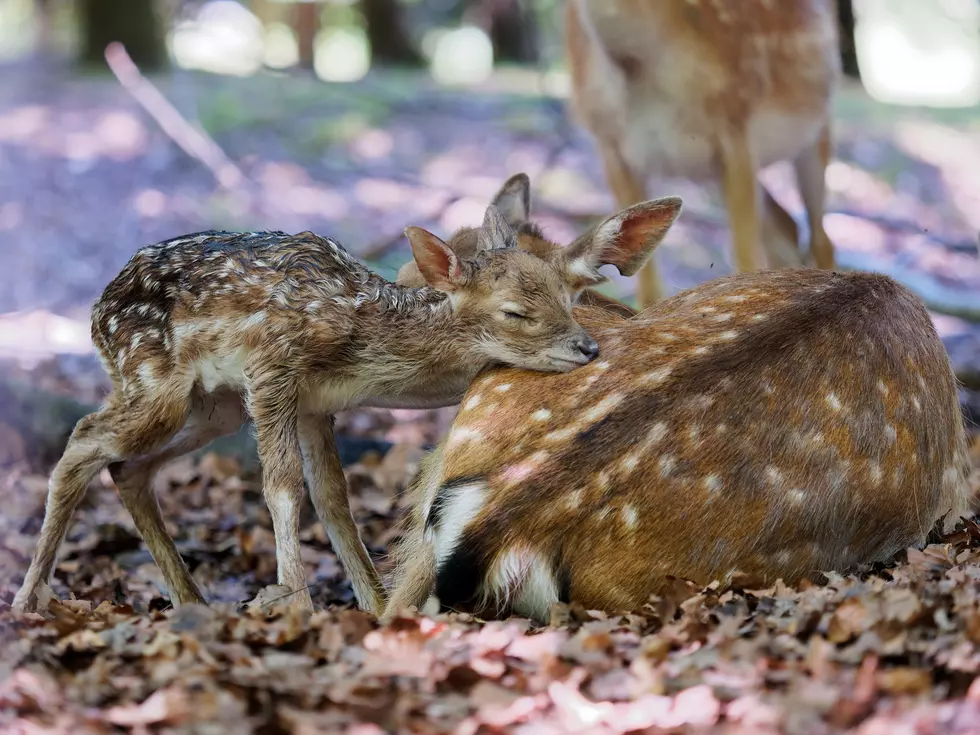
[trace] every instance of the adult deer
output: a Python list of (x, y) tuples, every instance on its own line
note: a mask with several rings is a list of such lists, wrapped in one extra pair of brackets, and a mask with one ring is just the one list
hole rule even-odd
[(904, 547), (921, 544), (938, 520), (948, 529), (975, 506), (968, 487), (965, 433), (950, 362), (920, 298), (886, 276), (867, 273), (841, 274), (815, 269), (788, 269), (732, 275), (676, 295), (631, 319), (602, 306), (581, 306), (573, 312), (600, 344), (600, 359), (572, 374), (547, 376), (511, 369), (489, 369), (473, 382), (446, 437), (426, 459), (412, 489), (413, 509), (405, 535), (393, 553), (398, 563), (386, 618), (435, 594), (443, 607), (489, 615), (515, 613), (546, 621), (552, 604), (561, 601), (614, 611), (639, 608), (674, 575), (705, 583), (730, 580), (736, 572), (790, 582), (816, 571), (849, 569), (860, 563), (888, 559)]
[[(833, 269), (835, 253), (822, 225), (825, 195), (824, 173), (832, 150), (830, 111), (833, 92), (840, 74), (834, 0), (567, 0), (565, 46), (570, 66), (572, 111), (596, 138), (609, 185), (620, 208), (646, 198), (646, 179), (651, 174), (717, 181), (721, 184), (732, 234), (734, 265), (738, 271), (803, 264), (795, 221), (756, 180), (758, 170), (776, 161), (792, 160), (810, 225), (809, 261), (821, 268)], [(639, 275), (638, 300), (641, 310), (665, 295), (655, 262), (651, 258)]]

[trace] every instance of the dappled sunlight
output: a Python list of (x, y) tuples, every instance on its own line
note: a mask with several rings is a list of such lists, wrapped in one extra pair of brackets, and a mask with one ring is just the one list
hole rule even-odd
[(922, 2), (889, 7), (882, 3), (857, 3), (856, 8), (858, 21), (855, 33), (855, 43), (864, 85), (871, 96), (880, 101), (897, 104), (949, 107), (970, 107), (980, 103), (980, 6), (972, 0), (954, 0), (939, 4)]
[(493, 49), (490, 39), (482, 29), (470, 26), (450, 30), (442, 29), (431, 31), (431, 70), (434, 78), (440, 83), (450, 85), (465, 85), (478, 83), (487, 79), (493, 71)]
[(177, 63), (185, 68), (202, 70), (214, 73), (247, 76), (256, 73), (263, 65), (263, 26), (257, 17), (240, 4), (231, 0), (213, 0), (204, 4), (194, 19), (182, 22), (172, 32), (171, 43), (172, 52)]

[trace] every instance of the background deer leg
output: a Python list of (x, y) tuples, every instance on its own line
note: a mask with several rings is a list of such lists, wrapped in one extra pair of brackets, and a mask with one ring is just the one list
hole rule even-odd
[[(633, 172), (622, 157), (618, 149), (612, 145), (600, 144), (600, 151), (608, 184), (620, 209), (645, 201), (647, 197), (644, 181)], [(656, 261), (656, 253), (653, 253), (638, 273), (636, 298), (639, 310), (647, 308), (665, 296), (665, 289), (662, 283)]]
[(760, 185), (762, 196), (762, 246), (766, 253), (768, 266), (775, 268), (798, 267), (803, 266), (803, 258), (799, 248), (799, 233), (796, 221), (771, 194), (765, 185)]
[(736, 271), (743, 272), (758, 270), (766, 265), (760, 242), (759, 219), (759, 196), (755, 162), (745, 133), (732, 135), (721, 141), (721, 155), (723, 192), (730, 226), (733, 251), (733, 261)]
[(834, 247), (824, 229), (823, 222), (826, 190), (825, 175), (832, 148), (831, 131), (828, 123), (824, 128), (817, 142), (802, 151), (794, 162), (798, 184), (807, 212), (810, 234), (809, 258), (816, 267), (833, 270), (835, 266)]
[(297, 431), (297, 394), (295, 386), (281, 379), (278, 375), (249, 386), (248, 403), (256, 428), (258, 453), (262, 467), (263, 490), (272, 520), (277, 553), (278, 582), (295, 593), (288, 598), (289, 603), (301, 609), (312, 610), (312, 600), (309, 592), (299, 539), (299, 519), (304, 490), (302, 458)]
[(379, 616), (384, 609), (386, 596), (382, 581), (361, 538), (350, 508), (348, 489), (336, 445), (332, 416), (323, 414), (302, 414), (298, 420), (299, 434), (304, 464), (304, 472), (314, 508), (325, 527), (333, 548), (351, 583), (359, 606), (363, 609)]

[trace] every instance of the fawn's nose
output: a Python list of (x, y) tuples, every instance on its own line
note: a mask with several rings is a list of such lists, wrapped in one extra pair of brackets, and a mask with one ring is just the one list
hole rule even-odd
[(594, 359), (598, 355), (599, 347), (595, 340), (590, 337), (581, 337), (576, 342), (576, 346), (581, 353), (590, 361)]

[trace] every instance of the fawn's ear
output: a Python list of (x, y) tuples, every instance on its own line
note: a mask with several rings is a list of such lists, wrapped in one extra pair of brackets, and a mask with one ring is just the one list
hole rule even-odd
[(528, 220), (530, 216), (530, 186), (529, 177), (524, 173), (518, 173), (507, 180), (493, 198), (491, 202), (500, 212), (506, 222), (514, 229)]
[(596, 271), (600, 265), (613, 264), (622, 275), (631, 276), (636, 273), (663, 239), (680, 212), (683, 201), (677, 197), (666, 197), (637, 204), (619, 212), (588, 231), (563, 250), (562, 254), (569, 274), (580, 276), (584, 287), (606, 280)]
[(453, 250), (435, 235), (419, 227), (407, 227), (405, 233), (410, 242), (417, 270), (428, 285), (438, 290), (452, 292), (466, 283), (466, 270)]
[(478, 233), (477, 251), (488, 251), (515, 248), (517, 241), (516, 231), (504, 218), (500, 211), (495, 205), (491, 204), (487, 209), (483, 223)]
[(398, 271), (395, 282), (399, 286), (403, 287), (416, 288), (427, 285), (419, 270), (417, 263), (412, 259), (403, 265)]

